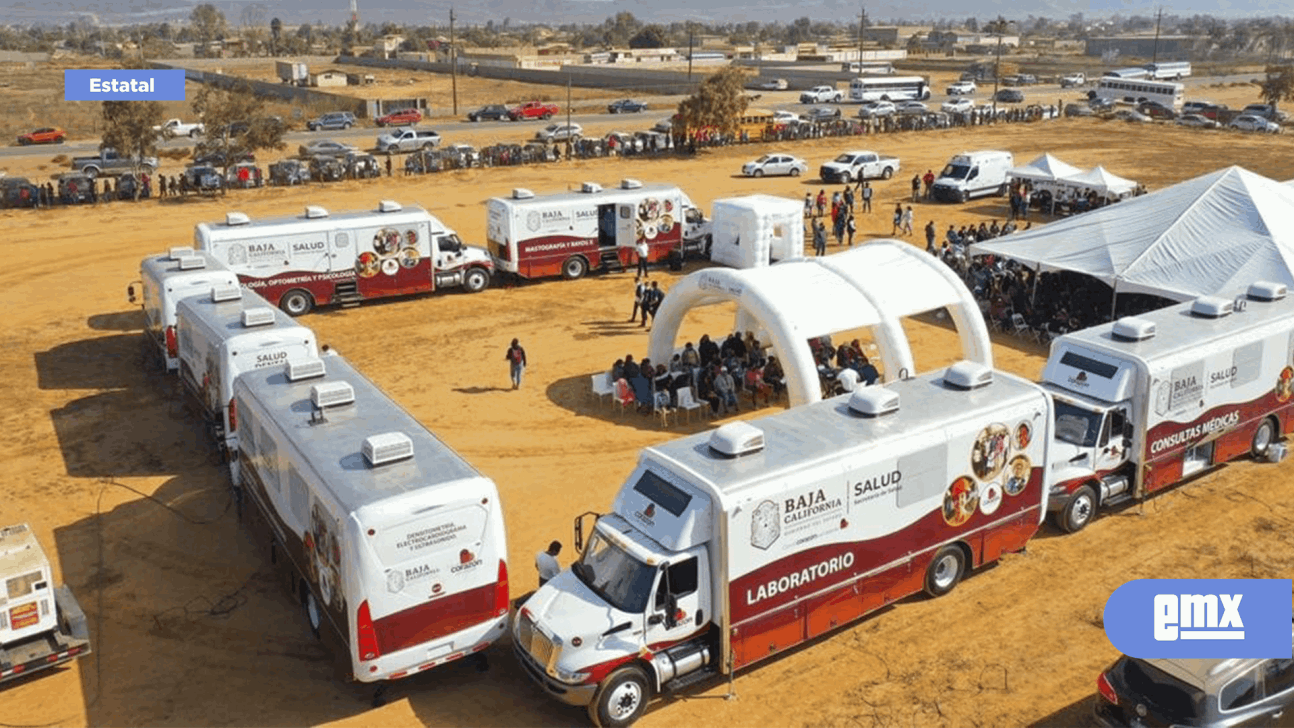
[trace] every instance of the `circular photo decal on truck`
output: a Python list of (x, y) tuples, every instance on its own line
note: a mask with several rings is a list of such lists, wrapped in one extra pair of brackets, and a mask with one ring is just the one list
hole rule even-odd
[(976, 439), (972, 449), (971, 458), (971, 465), (975, 476), (982, 480), (992, 480), (998, 476), (1005, 464), (1009, 448), (1009, 435), (1007, 427), (1002, 424), (992, 424), (982, 430)]
[(1285, 367), (1280, 374), (1275, 388), (1277, 400), (1282, 403), (1288, 401), (1294, 393), (1294, 368), (1289, 367)]
[(1007, 495), (1019, 495), (1027, 485), (1031, 471), (1031, 461), (1026, 455), (1018, 455), (1010, 461), (1007, 473), (1007, 477), (1004, 488)]
[(369, 251), (365, 251), (358, 256), (356, 262), (356, 272), (362, 278), (369, 278), (377, 275), (380, 269), (381, 262), (378, 256), (374, 253)]
[(963, 476), (957, 479), (950, 485), (945, 494), (943, 504), (943, 516), (946, 523), (950, 526), (956, 527), (964, 524), (975, 512), (979, 503), (979, 488), (973, 477)]
[(1032, 426), (1027, 421), (1022, 421), (1015, 427), (1014, 440), (1014, 445), (1017, 450), (1025, 450), (1032, 441)]
[(994, 482), (986, 484), (981, 487), (981, 493), (979, 509), (985, 515), (991, 515), (997, 511), (1003, 500), (1003, 495), (1002, 488), (998, 483)]

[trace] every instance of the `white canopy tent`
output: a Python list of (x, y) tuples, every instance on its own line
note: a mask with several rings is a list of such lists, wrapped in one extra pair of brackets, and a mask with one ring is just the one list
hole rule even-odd
[(648, 354), (653, 361), (670, 361), (683, 318), (691, 308), (733, 301), (738, 307), (734, 331), (757, 331), (760, 339), (771, 344), (783, 364), (791, 406), (819, 401), (821, 393), (816, 365), (808, 341), (816, 337), (870, 326), (874, 332), (887, 378), (915, 374), (913, 357), (900, 318), (946, 306), (961, 338), (963, 358), (992, 366), (991, 342), (976, 301), (959, 278), (944, 263), (909, 244), (896, 241), (876, 241), (837, 255), (784, 261), (771, 266), (739, 270), (712, 267), (686, 276), (670, 290), (654, 319)]
[(970, 255), (995, 255), (1010, 258), (1044, 270), (1069, 270), (1090, 275), (1112, 286), (1116, 293), (1147, 293), (1183, 302), (1203, 295), (1226, 294), (1260, 279), (1294, 284), (1294, 188), (1234, 166), (1029, 231), (971, 245)]
[(1027, 180), (1034, 182), (1048, 182), (1081, 174), (1082, 170), (1063, 161), (1049, 153), (1045, 153), (1025, 165), (1009, 170), (1008, 176), (1012, 178)]
[(712, 239), (710, 257), (713, 262), (737, 268), (749, 268), (769, 265), (773, 262), (804, 257), (804, 241), (803, 206), (802, 201), (762, 194), (741, 197), (718, 199), (712, 203)]
[(1137, 183), (1110, 173), (1101, 166), (1097, 166), (1090, 170), (1065, 177), (1062, 181), (1072, 188), (1084, 188), (1091, 189), (1103, 196), (1123, 197), (1135, 190)]

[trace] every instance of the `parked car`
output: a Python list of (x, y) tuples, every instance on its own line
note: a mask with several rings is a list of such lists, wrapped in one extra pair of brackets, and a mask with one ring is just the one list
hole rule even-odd
[(26, 178), (20, 177), (5, 177), (0, 179), (0, 208), (27, 208), (36, 207), (39, 200), (40, 189)]
[(1281, 127), (1276, 123), (1260, 116), (1252, 114), (1241, 114), (1230, 122), (1229, 128), (1245, 131), (1250, 131), (1270, 133), (1278, 133)]
[(833, 103), (840, 103), (842, 99), (842, 93), (837, 89), (829, 85), (819, 85), (801, 93), (799, 100), (804, 104)]
[(1115, 106), (1115, 102), (1111, 99), (1106, 97), (1096, 97), (1094, 96), (1087, 101), (1089, 107), (1095, 112), (1099, 113), (1113, 110)]
[(411, 125), (419, 123), (423, 119), (423, 115), (421, 111), (415, 108), (406, 108), (393, 111), (375, 119), (375, 123), (380, 127)]
[(1086, 84), (1086, 77), (1084, 73), (1080, 72), (1076, 72), (1062, 76), (1059, 81), (1060, 87), (1065, 88), (1080, 87)]
[(963, 113), (971, 111), (976, 106), (972, 99), (965, 97), (951, 99), (941, 104), (940, 111), (951, 113)]
[(217, 168), (207, 165), (195, 165), (185, 168), (183, 176), (189, 190), (204, 194), (211, 194), (224, 191), (224, 179)]
[(92, 197), (96, 194), (94, 178), (82, 173), (69, 173), (61, 175), (58, 179), (57, 191), (60, 201), (64, 204), (77, 204), (91, 201)]
[(621, 99), (608, 105), (608, 112), (613, 114), (620, 113), (636, 113), (644, 111), (648, 109), (648, 103), (631, 99)]
[(925, 103), (918, 101), (904, 101), (897, 104), (896, 109), (897, 113), (903, 115), (918, 115), (927, 113), (931, 110)]
[(1218, 122), (1198, 114), (1183, 114), (1175, 120), (1175, 124), (1193, 128), (1214, 129), (1219, 127)]
[(1065, 105), (1063, 112), (1065, 117), (1090, 117), (1095, 116), (1096, 112), (1090, 105), (1079, 103), (1069, 103)]
[(747, 163), (742, 168), (742, 174), (746, 176), (758, 177), (778, 175), (787, 175), (796, 177), (808, 171), (806, 160), (786, 154), (778, 154), (766, 154), (755, 160)]
[(1214, 105), (1213, 102), (1204, 100), (1185, 101), (1182, 108), (1182, 114), (1200, 114), (1206, 108)]
[(191, 166), (214, 166), (222, 169), (233, 164), (244, 162), (254, 162), (255, 158), (254, 154), (250, 152), (233, 155), (233, 158), (227, 159), (226, 153), (222, 151), (216, 151), (196, 156), (192, 161)]
[(356, 125), (357, 121), (353, 113), (349, 112), (329, 112), (307, 122), (308, 131), (331, 130), (346, 130)]
[(1227, 114), (1230, 110), (1226, 104), (1206, 104), (1195, 112), (1202, 116), (1220, 122), (1222, 116)]
[(842, 114), (841, 109), (837, 107), (813, 107), (804, 113), (804, 118), (810, 122), (825, 122), (840, 119)]
[(522, 103), (508, 110), (509, 118), (514, 121), (535, 119), (548, 120), (559, 113), (559, 107), (553, 104), (549, 104), (537, 101)]
[(1007, 103), (1019, 103), (1024, 101), (1025, 97), (1023, 92), (1015, 88), (1002, 88), (997, 91), (993, 97), (993, 101)]
[(353, 145), (333, 140), (316, 140), (299, 146), (299, 156), (304, 157), (309, 157), (322, 154), (343, 155), (348, 152), (357, 151), (357, 147)]
[(1275, 105), (1258, 103), (1245, 106), (1242, 110), (1240, 114), (1257, 116), (1278, 123), (1284, 120), (1286, 115), (1278, 110)]
[(347, 153), (342, 160), (347, 176), (352, 179), (374, 179), (380, 177), (382, 173), (382, 169), (377, 159), (371, 154), (360, 152)]
[(976, 92), (977, 88), (974, 81), (959, 81), (951, 84), (946, 90), (947, 95), (959, 95), (972, 94)]
[(1122, 109), (1114, 113), (1114, 118), (1121, 121), (1139, 123), (1146, 123), (1152, 120), (1150, 117), (1134, 109)]
[(117, 176), (114, 186), (115, 197), (119, 200), (134, 200), (136, 192), (138, 189), (140, 199), (146, 199), (150, 197), (151, 193), (151, 182), (148, 187), (144, 187), (140, 179), (133, 172), (127, 172)]
[(560, 123), (558, 124), (551, 124), (541, 130), (536, 132), (534, 137), (536, 141), (549, 142), (554, 142), (570, 140), (574, 141), (580, 139), (583, 135), (583, 130), (581, 125), (573, 123), (571, 124)]
[(17, 141), (20, 145), (43, 144), (60, 144), (64, 143), (66, 136), (66, 132), (60, 128), (54, 127), (43, 127), (18, 136)]
[(889, 101), (873, 101), (863, 103), (860, 107), (858, 116), (865, 119), (886, 116), (890, 116), (896, 113), (896, 107), (894, 103)]
[(476, 148), (468, 144), (461, 143), (444, 146), (441, 150), (441, 153), (448, 158), (452, 158), (458, 168), (480, 167), (480, 153)]
[(305, 161), (297, 159), (286, 159), (270, 165), (269, 170), (270, 179), (272, 184), (282, 186), (291, 186), (305, 183), (311, 181), (311, 176), (309, 166)]
[(231, 188), (249, 189), (263, 186), (264, 182), (262, 170), (253, 163), (249, 162), (240, 162), (229, 169), (226, 175), (225, 186)]
[(310, 158), (309, 162), (312, 179), (326, 182), (339, 181), (346, 178), (346, 168), (344, 163), (335, 156), (319, 155)]
[(467, 117), (471, 122), (510, 120), (509, 111), (506, 106), (496, 104), (494, 105), (487, 105), (468, 113)]
[(1138, 111), (1154, 119), (1160, 119), (1171, 120), (1177, 118), (1177, 112), (1171, 107), (1156, 101), (1147, 100), (1140, 103), (1136, 107)]
[(779, 78), (762, 82), (758, 86), (759, 89), (764, 90), (787, 90), (789, 85), (786, 79)]
[(668, 118), (657, 122), (652, 128), (653, 131), (665, 134), (669, 134), (672, 129), (672, 118)]
[(774, 124), (782, 126), (794, 126), (804, 122), (805, 118), (796, 113), (784, 110), (776, 110), (774, 113)]

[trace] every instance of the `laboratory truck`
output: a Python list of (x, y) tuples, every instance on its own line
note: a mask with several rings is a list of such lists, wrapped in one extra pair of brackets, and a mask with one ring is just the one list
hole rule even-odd
[(213, 288), (239, 286), (238, 276), (211, 256), (188, 247), (173, 247), (167, 253), (151, 256), (140, 262), (140, 279), (127, 286), (128, 301), (140, 304), (144, 313), (144, 337), (145, 359), (159, 361), (166, 371), (176, 371), (179, 367), (176, 313), (178, 302), (184, 298), (209, 292)]
[(1276, 441), (1294, 428), (1294, 304), (1283, 283), (1256, 282), (1235, 298), (1206, 297), (1057, 337), (1052, 343), (1042, 382), (1055, 401), (1054, 441), (1049, 465), (1052, 488), (1049, 504), (1059, 527), (1072, 532), (1083, 528), (1101, 507), (1112, 506), (1155, 493), (1213, 466), (1248, 452), (1257, 457), (1284, 454)]
[[(653, 694), (678, 692), (709, 677), (728, 674), (781, 653), (916, 592), (939, 596), (952, 590), (966, 572), (1023, 547), (1044, 520), (1048, 490), (1043, 476), (1050, 443), (1050, 400), (1036, 383), (963, 361), (943, 371), (871, 388), (646, 449), (606, 515), (582, 514), (575, 522), (576, 563), (536, 591), (521, 607), (513, 623), (514, 650), (527, 673), (556, 700), (584, 707), (598, 726), (625, 726), (637, 719)], [(583, 525), (595, 517), (586, 545)]]
[(488, 287), (494, 265), (485, 249), (464, 245), (455, 232), (425, 210), (385, 200), (374, 210), (330, 214), (324, 207), (307, 206), (302, 216), (255, 220), (240, 212), (228, 212), (224, 222), (197, 224), (194, 243), (237, 273), (243, 284), (293, 316), (303, 315), (321, 304), (357, 305), (369, 299), (429, 292), (456, 285), (475, 293)]
[(0, 528), (0, 683), (64, 664), (90, 653), (91, 649), (86, 617), (67, 585), (55, 587), (49, 561), (28, 523)]

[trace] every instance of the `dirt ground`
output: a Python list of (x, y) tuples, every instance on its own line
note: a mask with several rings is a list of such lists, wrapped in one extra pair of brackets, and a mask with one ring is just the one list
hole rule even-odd
[[(3, 483), (0, 523), (30, 521), (89, 616), (95, 652), (74, 665), (0, 690), (0, 726), (548, 726), (585, 724), (584, 714), (548, 699), (519, 669), (506, 641), (491, 647), (488, 673), (455, 663), (398, 683), (383, 708), (370, 709), (368, 689), (335, 681), (330, 653), (317, 641), (231, 506), (225, 478), (195, 418), (182, 407), (174, 380), (141, 366), (141, 313), (123, 295), (144, 256), (190, 241), (194, 224), (237, 208), (254, 216), (290, 214), (311, 203), (345, 211), (388, 199), (424, 204), (473, 243), (484, 240), (484, 200), (521, 185), (543, 194), (594, 179), (608, 185), (624, 177), (679, 184), (706, 210), (715, 198), (762, 191), (797, 198), (820, 187), (814, 181), (737, 178), (740, 163), (771, 148), (751, 147), (704, 153), (695, 159), (593, 161), (232, 193), (228, 197), (0, 214), (0, 248), (10, 262), (0, 278), (8, 334), (0, 358)], [(938, 601), (915, 597), (738, 675), (730, 701), (725, 684), (653, 707), (642, 726), (1064, 726), (1084, 724), (1098, 671), (1117, 655), (1100, 629), (1103, 604), (1115, 586), (1146, 577), (1282, 577), (1294, 574), (1294, 461), (1274, 466), (1241, 460), (1066, 537), (1046, 526), (1024, 554), (1009, 556)], [(589, 377), (626, 353), (645, 354), (647, 334), (627, 322), (634, 279), (628, 273), (493, 288), (478, 295), (448, 293), (310, 314), (303, 321), (498, 484), (505, 506), (513, 597), (535, 587), (534, 554), (555, 537), (570, 545), (572, 518), (586, 510), (605, 510), (643, 447), (714, 425), (694, 422), (662, 430), (652, 418), (619, 414), (589, 397)], [(1155, 189), (1234, 163), (1282, 181), (1294, 176), (1294, 140), (1083, 120), (784, 145), (815, 165), (852, 146), (902, 156), (904, 173), (879, 186), (875, 213), (859, 224), (866, 238), (889, 235), (888, 209), (905, 194), (911, 173), (940, 168), (949, 155), (968, 149), (1010, 149), (1021, 164), (1047, 150), (1078, 166), (1100, 165)], [(917, 203), (917, 229), (932, 217), (939, 228), (1003, 215), (1000, 200), (956, 206)], [(955, 356), (952, 332), (909, 320), (919, 370), (938, 366)], [(995, 362), (1006, 370), (1036, 378), (1043, 362), (1041, 347), (995, 334)], [(689, 315), (682, 336), (723, 333), (731, 326), (732, 309), (713, 307)], [(518, 336), (533, 362), (521, 391), (510, 391), (503, 351)], [(35, 174), (40, 158), (11, 166), (10, 174)], [(679, 274), (655, 273), (668, 290)]]

